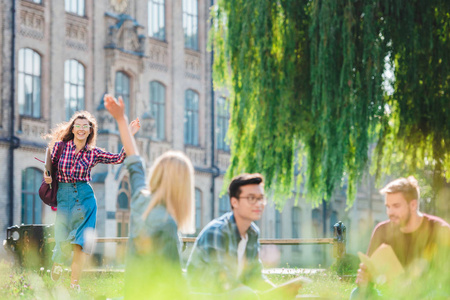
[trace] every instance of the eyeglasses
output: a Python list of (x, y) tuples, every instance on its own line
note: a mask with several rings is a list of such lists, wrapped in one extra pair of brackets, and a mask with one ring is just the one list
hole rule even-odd
[(267, 200), (265, 196), (257, 196), (259, 197), (252, 195), (248, 195), (250, 196), (240, 197), (239, 198), (239, 199), (243, 198), (247, 199), (248, 203), (252, 205), (256, 203), (256, 202), (260, 202), (264, 205), (268, 204), (267, 203)]
[(86, 130), (92, 127), (89, 125), (76, 125), (78, 124), (72, 126), (77, 129), (81, 129), (81, 128)]

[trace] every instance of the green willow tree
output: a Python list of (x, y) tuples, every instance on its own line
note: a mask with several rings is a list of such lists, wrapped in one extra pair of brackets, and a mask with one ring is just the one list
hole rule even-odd
[[(357, 1), (353, 0), (219, 0), (212, 12), (213, 22), (211, 43), (214, 48), (214, 81), (216, 87), (226, 86), (229, 90), (231, 115), (229, 135), (232, 156), (228, 176), (241, 172), (262, 172), (266, 178), (266, 185), (275, 191), (276, 202), (283, 204), (285, 197), (279, 196), (289, 194), (295, 184), (305, 184), (307, 198), (314, 203), (329, 199), (336, 187), (347, 181), (348, 204), (352, 204), (357, 183), (368, 166), (371, 145), (376, 145), (374, 155), (377, 175), (388, 172), (392, 161), (403, 162), (405, 171), (411, 172), (426, 165), (433, 172), (436, 182), (443, 182), (450, 163), (450, 1), (390, 0)], [(392, 69), (394, 79), (390, 86), (393, 92), (386, 94), (386, 69)], [(299, 169), (305, 170), (304, 182), (293, 182)]]

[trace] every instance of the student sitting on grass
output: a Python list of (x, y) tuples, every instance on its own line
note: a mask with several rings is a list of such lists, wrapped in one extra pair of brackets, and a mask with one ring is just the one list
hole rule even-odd
[[(379, 223), (374, 229), (367, 253), (370, 257), (381, 244), (390, 245), (405, 271), (404, 278), (399, 278), (404, 284), (397, 284), (387, 287), (387, 293), (391, 288), (397, 298), (402, 289), (407, 289), (406, 295), (410, 295), (413, 289), (430, 289), (433, 294), (442, 292), (448, 293), (448, 262), (450, 251), (450, 225), (441, 218), (420, 212), (419, 207), (420, 192), (417, 180), (412, 176), (405, 178), (400, 178), (391, 182), (379, 192), (385, 195), (385, 202), (386, 210), (389, 220)], [(350, 299), (375, 299), (381, 297), (380, 292), (373, 287), (374, 279), (368, 271), (367, 266), (361, 262), (356, 281), (358, 286), (352, 293)], [(447, 293), (442, 299), (450, 297)], [(415, 281), (414, 285), (408, 284)]]
[(192, 291), (199, 293), (210, 293), (211, 299), (252, 299), (282, 297), (286, 299), (294, 298), (304, 280), (298, 280), (277, 288), (262, 273), (262, 264), (259, 257), (259, 229), (254, 222), (261, 218), (267, 201), (264, 194), (263, 177), (259, 174), (242, 174), (234, 178), (229, 186), (229, 194), (232, 211), (225, 214), (209, 223), (200, 233), (196, 240), (188, 261), (187, 270)]
[(150, 171), (149, 180), (145, 179), (145, 169), (143, 159), (139, 156), (136, 144), (127, 126), (124, 104), (121, 98), (117, 102), (111, 95), (106, 95), (104, 99), (106, 108), (117, 121), (121, 138), (127, 157), (124, 162), (129, 172), (132, 193), (130, 223), (130, 236), (125, 277), (125, 299), (185, 299), (186, 289), (181, 273), (180, 256), (180, 249), (181, 243), (177, 232), (190, 233), (195, 232), (194, 221), (195, 204), (194, 199), (194, 183), (193, 166), (189, 159), (182, 152), (169, 151), (157, 158)]

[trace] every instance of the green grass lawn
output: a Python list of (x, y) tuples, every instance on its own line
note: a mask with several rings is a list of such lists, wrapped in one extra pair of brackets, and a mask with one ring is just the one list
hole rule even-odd
[[(5, 261), (0, 261), (0, 299), (43, 299), (47, 300), (84, 299), (91, 299), (96, 300), (119, 297), (123, 295), (124, 277), (124, 272), (84, 272), (80, 284), (82, 288), (81, 292), (77, 293), (69, 289), (70, 281), (70, 274), (68, 270), (64, 272), (61, 279), (57, 282), (53, 282), (50, 277), (50, 270), (42, 268), (36, 269), (25, 269), (15, 268), (12, 263)], [(438, 273), (428, 272), (418, 280), (412, 281), (405, 280), (395, 285), (393, 289), (382, 291), (386, 299), (450, 299), (450, 277), (448, 267)], [(351, 292), (355, 285), (355, 279), (354, 274), (341, 277), (331, 270), (306, 275), (312, 282), (301, 289), (298, 294), (318, 296), (328, 299), (348, 299)], [(268, 274), (269, 279), (276, 284), (280, 284), (299, 275)], [(173, 282), (175, 290), (178, 282)]]
[[(335, 272), (329, 271), (325, 271), (310, 275), (303, 277), (309, 278), (312, 282), (302, 288), (298, 293), (302, 295), (307, 295), (320, 296), (325, 298), (334, 299), (348, 299), (351, 292), (355, 286), (355, 277), (353, 276), (339, 277)], [(269, 278), (272, 282), (276, 284), (280, 284), (295, 277), (294, 275), (270, 275)]]
[[(50, 277), (50, 271), (42, 268), (37, 270), (23, 270), (14, 268), (11, 263), (4, 261), (0, 261), (0, 299), (100, 299), (118, 297), (123, 296), (124, 274), (119, 272), (84, 272), (80, 284), (83, 290), (79, 294), (74, 292), (69, 289), (70, 281), (70, 273), (66, 270), (61, 279), (57, 282), (53, 282)], [(332, 299), (347, 299), (354, 285), (354, 280), (344, 280), (330, 271), (327, 271), (308, 276), (312, 280), (311, 284), (304, 287), (300, 292), (304, 294), (322, 296)], [(275, 283), (282, 283), (295, 277), (295, 275), (269, 275), (269, 278)]]
[(109, 298), (122, 296), (123, 292), (123, 273), (102, 272), (92, 273), (84, 272), (80, 283), (82, 290), (79, 294), (69, 289), (70, 283), (70, 273), (67, 271), (64, 272), (61, 279), (57, 282), (53, 282), (50, 277), (50, 271), (43, 268), (36, 270), (24, 270), (13, 268), (10, 263), (3, 261), (0, 264), (0, 299), (91, 299), (95, 299), (104, 296)]

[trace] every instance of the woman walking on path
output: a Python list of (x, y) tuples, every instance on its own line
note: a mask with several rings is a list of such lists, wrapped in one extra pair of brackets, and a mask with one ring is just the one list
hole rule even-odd
[(104, 99), (106, 108), (117, 121), (123, 145), (128, 156), (124, 163), (129, 171), (132, 193), (130, 223), (130, 237), (125, 278), (125, 299), (187, 299), (187, 289), (181, 274), (180, 252), (181, 248), (181, 242), (177, 232), (188, 233), (193, 233), (195, 229), (194, 174), (191, 161), (183, 153), (176, 151), (169, 151), (157, 158), (150, 170), (149, 181), (145, 177), (145, 169), (143, 160), (139, 155), (135, 142), (130, 131), (127, 127), (127, 120), (124, 111), (124, 103), (120, 97), (118, 103), (111, 95), (106, 95)]
[[(118, 155), (108, 152), (96, 147), (97, 129), (97, 122), (89, 112), (81, 111), (75, 113), (69, 121), (58, 125), (47, 137), (51, 138), (49, 146), (52, 151), (52, 160), (56, 164), (56, 157), (59, 147), (64, 147), (58, 163), (58, 171), (57, 175), (58, 185), (57, 199), (58, 207), (55, 224), (55, 245), (52, 258), (54, 263), (51, 274), (52, 280), (58, 280), (62, 273), (62, 264), (70, 258), (71, 253), (73, 249), (73, 258), (71, 266), (72, 271), (71, 278), (71, 288), (80, 290), (79, 281), (86, 256), (93, 252), (93, 240), (96, 221), (97, 207), (95, 195), (89, 182), (91, 178), (91, 170), (97, 163), (112, 164), (118, 164), (123, 162), (126, 156), (123, 148)], [(130, 122), (130, 129), (133, 135), (139, 130), (139, 119)], [(50, 184), (52, 180), (51, 176), (44, 175), (45, 182)]]

